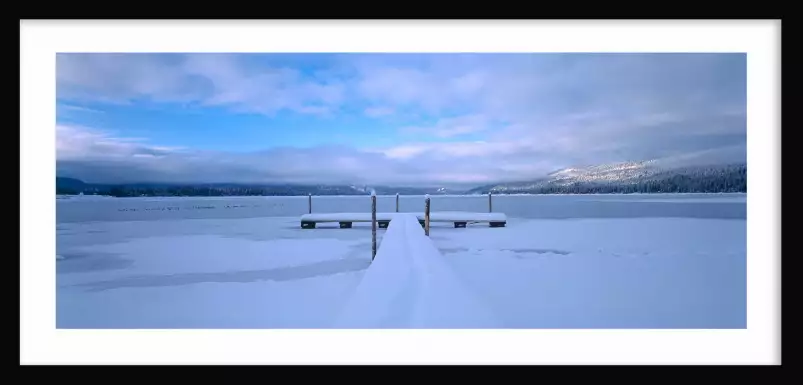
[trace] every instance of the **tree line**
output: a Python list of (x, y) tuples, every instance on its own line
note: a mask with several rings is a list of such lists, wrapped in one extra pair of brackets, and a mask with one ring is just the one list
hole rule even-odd
[(566, 194), (663, 193), (746, 193), (747, 187), (746, 166), (742, 165), (723, 169), (709, 168), (683, 169), (660, 173), (650, 177), (630, 182), (608, 183), (579, 181), (566, 184), (549, 183), (543, 186), (525, 187), (497, 186), (485, 189), (483, 193), (489, 192), (496, 193)]
[(121, 186), (79, 188), (71, 187), (57, 187), (56, 193), (64, 195), (92, 194), (120, 197), (163, 196), (287, 196), (306, 195), (310, 193), (317, 195), (359, 195), (351, 189), (308, 189), (284, 186), (258, 187), (221, 187), (187, 186), (145, 187), (120, 185)]

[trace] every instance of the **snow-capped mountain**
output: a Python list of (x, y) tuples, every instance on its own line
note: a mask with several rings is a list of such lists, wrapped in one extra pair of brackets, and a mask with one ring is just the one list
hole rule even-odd
[(568, 168), (553, 172), (544, 177), (530, 181), (503, 183), (478, 187), (468, 192), (473, 194), (496, 193), (506, 194), (527, 193), (616, 193), (639, 192), (741, 192), (746, 191), (746, 164), (736, 164), (666, 168), (655, 161), (626, 162), (579, 168)]
[(559, 185), (565, 185), (577, 182), (592, 182), (609, 183), (614, 182), (621, 183), (630, 181), (631, 182), (656, 174), (662, 171), (659, 167), (654, 166), (654, 161), (643, 161), (641, 162), (627, 162), (611, 164), (593, 166), (585, 168), (569, 168), (551, 173), (548, 177), (552, 183)]

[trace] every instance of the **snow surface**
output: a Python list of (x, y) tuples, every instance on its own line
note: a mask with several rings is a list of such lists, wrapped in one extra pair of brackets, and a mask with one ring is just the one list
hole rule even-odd
[(463, 279), (493, 307), (495, 314), (512, 328), (746, 328), (746, 223), (742, 220), (658, 219), (512, 220), (503, 230), (469, 226), (465, 229), (436, 229), (431, 231), (431, 237), (451, 265)]
[[(110, 212), (104, 222), (79, 210), (103, 210), (112, 199), (80, 203), (61, 199), (56, 207), (76, 210), (67, 219), (59, 213), (57, 227), (57, 294), (57, 328), (316, 328), (377, 326), (548, 328), (744, 328), (746, 324), (746, 224), (743, 205), (715, 203), (712, 208), (700, 203), (635, 203), (639, 198), (614, 202), (590, 202), (561, 197), (512, 197), (499, 201), (518, 209), (502, 229), (476, 223), (457, 229), (449, 224), (432, 224), (428, 243), (394, 241), (384, 237), (401, 222), (391, 222), (390, 229), (377, 229), (379, 253), (371, 263), (371, 224), (356, 222), (352, 229), (339, 229), (337, 224), (321, 224), (315, 229), (300, 229), (298, 214), (276, 217), (216, 218), (213, 210), (197, 210), (210, 218), (192, 219), (170, 216), (146, 220), (130, 220), (129, 212)], [(320, 200), (316, 208), (334, 211), (338, 206), (371, 207), (366, 197)], [(216, 200), (216, 204), (236, 206), (249, 201), (271, 206), (294, 199)], [(461, 203), (434, 197), (435, 206), (466, 207), (471, 202)], [(406, 226), (413, 235), (424, 232), (416, 221)], [(173, 199), (171, 205), (191, 205), (199, 200)], [(306, 210), (306, 196), (301, 199), (298, 209)], [(580, 216), (585, 219), (547, 219)]]
[(456, 277), (432, 242), (424, 233), (416, 217), (411, 214), (401, 214), (391, 222), (374, 261), (363, 277), (359, 286), (333, 326), (340, 328), (499, 328), (503, 326), (482, 301)]
[(329, 327), (333, 318), (370, 263), (371, 251), (370, 232), (328, 231), (324, 228), (312, 234), (307, 230), (298, 229), (297, 218), (264, 218), (258, 219), (71, 223), (58, 225), (57, 248), (64, 259), (57, 263), (57, 326), (61, 328), (316, 328)]

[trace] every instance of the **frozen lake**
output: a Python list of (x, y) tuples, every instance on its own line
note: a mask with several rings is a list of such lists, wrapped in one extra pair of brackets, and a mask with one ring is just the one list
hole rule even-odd
[[(307, 197), (145, 198), (80, 197), (57, 200), (57, 289), (57, 327), (66, 328), (329, 328), (371, 264), (370, 224), (357, 224), (351, 229), (339, 229), (336, 223), (309, 230), (300, 229), (299, 216), (307, 212)], [(456, 230), (449, 224), (433, 224), (430, 238), (457, 279), (509, 328), (744, 328), (746, 323), (746, 196), (742, 194), (654, 194), (650, 195), (493, 196), (493, 212), (504, 212), (510, 220), (504, 229), (477, 224)], [(313, 197), (313, 213), (370, 212), (370, 196), (352, 197)], [(487, 211), (487, 196), (446, 197), (432, 196), (432, 211)], [(400, 207), (403, 212), (422, 212), (423, 197), (401, 196)], [(395, 196), (378, 197), (378, 211), (395, 211)], [(380, 246), (385, 229), (378, 231)]]
[[(692, 218), (715, 219), (746, 219), (746, 194), (632, 194), (628, 195), (573, 195), (493, 196), (493, 211), (505, 213), (508, 217), (540, 219), (601, 218)], [(308, 212), (308, 197), (204, 197), (112, 198), (88, 196), (57, 200), (57, 222), (116, 221), (206, 218), (243, 218), (299, 216)], [(313, 196), (312, 201), (312, 213), (371, 212), (370, 196)], [(488, 196), (431, 196), (432, 211), (463, 211), (488, 212)], [(400, 196), (400, 212), (424, 212), (424, 196)], [(395, 212), (395, 196), (377, 196), (377, 212)]]

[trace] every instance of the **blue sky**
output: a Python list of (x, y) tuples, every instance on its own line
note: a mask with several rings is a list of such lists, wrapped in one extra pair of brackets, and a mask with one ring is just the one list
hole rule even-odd
[(91, 53), (87, 54), (59, 54), (57, 61), (57, 173), (91, 182), (168, 182), (325, 183), (468, 186), (505, 181), (533, 179), (560, 168), (615, 162), (657, 159), (695, 163), (746, 161), (746, 58), (744, 54), (617, 54), (613, 53), (537, 54), (194, 54)]

